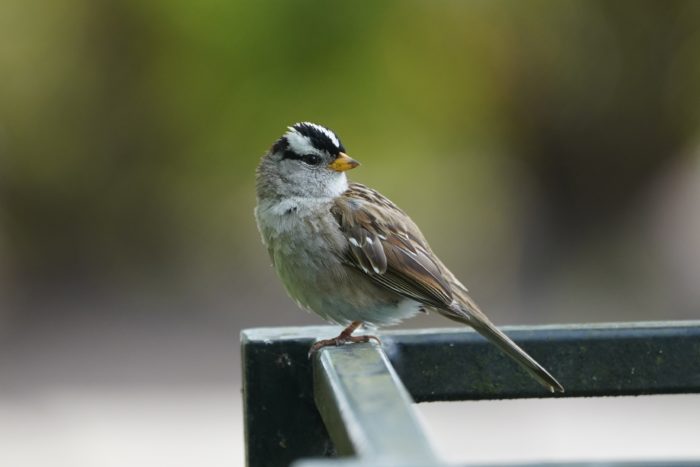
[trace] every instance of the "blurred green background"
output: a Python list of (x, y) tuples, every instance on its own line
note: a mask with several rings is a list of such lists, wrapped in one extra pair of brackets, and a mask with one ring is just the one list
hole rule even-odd
[[(403, 1), (329, 2), (167, 1), (4, 0), (0, 5), (0, 381), (0, 397), (19, 419), (42, 415), (17, 408), (17, 394), (54, 388), (94, 388), (97, 394), (112, 388), (235, 387), (238, 383), (237, 336), (241, 327), (320, 323), (319, 319), (297, 310), (274, 276), (253, 222), (255, 167), (261, 154), (295, 121), (310, 120), (334, 129), (361, 166), (349, 176), (378, 189), (408, 211), (440, 254), (498, 324), (697, 318), (700, 293), (700, 1)], [(408, 326), (450, 325), (431, 317), (414, 319)]]

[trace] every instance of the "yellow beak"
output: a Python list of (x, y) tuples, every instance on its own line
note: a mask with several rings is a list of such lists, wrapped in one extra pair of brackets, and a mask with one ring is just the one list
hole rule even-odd
[(359, 163), (344, 153), (340, 152), (338, 156), (333, 162), (328, 165), (328, 169), (329, 168), (335, 171), (340, 172), (346, 171), (354, 168), (360, 165)]

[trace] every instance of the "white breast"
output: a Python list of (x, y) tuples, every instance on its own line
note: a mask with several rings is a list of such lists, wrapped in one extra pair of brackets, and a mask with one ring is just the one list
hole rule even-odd
[(271, 256), (275, 268), (290, 296), (303, 308), (315, 312), (327, 320), (343, 324), (356, 320), (379, 325), (396, 323), (417, 313), (420, 307), (419, 303), (409, 299), (402, 299), (394, 293), (380, 287), (362, 277), (360, 272), (344, 267), (341, 263), (338, 255), (347, 245), (336, 221), (330, 211), (333, 201), (304, 198), (289, 198), (275, 203), (261, 202), (256, 209), (256, 216), (261, 234)]
[(303, 198), (289, 198), (275, 203), (260, 203), (256, 210), (256, 217), (263, 241), (269, 251), (274, 267), (290, 295), (304, 308), (321, 313), (322, 292), (333, 288), (333, 278), (329, 271), (337, 270), (339, 266), (336, 252), (342, 249), (343, 238), (339, 231), (337, 223), (330, 212), (331, 200), (326, 200)]
[(320, 229), (326, 223), (325, 218), (330, 216), (330, 207), (331, 199), (291, 197), (281, 201), (269, 202), (263, 201), (256, 207), (255, 212), (257, 223), (263, 237), (263, 241), (266, 245), (277, 240), (293, 242), (299, 242), (303, 239), (308, 239), (309, 235)]

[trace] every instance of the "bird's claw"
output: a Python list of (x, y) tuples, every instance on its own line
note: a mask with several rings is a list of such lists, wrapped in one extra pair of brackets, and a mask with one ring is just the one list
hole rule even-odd
[(334, 338), (321, 340), (314, 343), (309, 350), (308, 354), (308, 358), (310, 358), (319, 350), (325, 347), (332, 346), (339, 346), (352, 343), (366, 343), (374, 340), (377, 344), (382, 345), (381, 341), (378, 337), (371, 335), (362, 335), (358, 336), (346, 335), (342, 334)]

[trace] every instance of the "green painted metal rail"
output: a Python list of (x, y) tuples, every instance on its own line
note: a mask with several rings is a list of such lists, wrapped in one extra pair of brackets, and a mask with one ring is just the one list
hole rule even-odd
[(380, 460), (403, 465), (438, 465), (438, 460), (422, 431), (411, 406), (411, 399), (385, 355), (375, 344), (370, 344), (328, 349), (319, 353), (314, 366), (314, 383), (316, 404), (337, 450), (339, 455), (370, 459), (375, 463)]
[[(339, 328), (325, 327), (250, 329), (242, 333), (243, 369), (247, 459), (249, 467), (286, 466), (301, 459), (320, 458), (326, 459), (298, 462), (297, 466), (421, 466), (442, 465), (434, 454), (414, 417), (410, 401), (466, 400), (538, 397), (565, 397), (689, 393), (700, 393), (700, 321), (504, 328), (509, 335), (556, 376), (566, 389), (564, 395), (550, 395), (514, 363), (474, 332), (464, 329), (449, 329), (412, 332), (398, 331), (381, 333), (383, 345), (365, 344), (323, 349), (311, 361), (307, 357), (307, 350), (316, 338), (334, 335)], [(684, 463), (605, 463), (614, 466), (700, 465), (699, 461)], [(567, 467), (600, 465), (570, 463)], [(342, 460), (327, 457), (344, 456)]]

